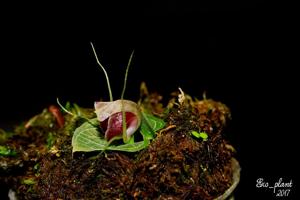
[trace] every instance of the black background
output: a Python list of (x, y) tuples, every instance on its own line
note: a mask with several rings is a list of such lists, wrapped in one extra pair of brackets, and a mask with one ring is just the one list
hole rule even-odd
[(286, 181), (292, 179), (294, 183), (291, 195), (295, 195), (297, 186), (296, 173), (297, 142), (299, 111), (298, 100), (295, 95), (299, 90), (297, 84), (295, 40), (296, 36), (293, 12), (281, 5), (269, 4), (265, 2), (245, 1), (241, 3), (232, 1), (224, 3), (213, 1), (209, 3), (196, 4), (190, 1), (174, 1), (160, 2), (150, 1), (145, 3), (131, 2), (121, 3), (113, 2), (109, 5), (93, 4), (83, 4), (56, 5), (52, 4), (7, 6), (3, 15), (1, 29), (0, 92), (0, 126), (10, 130), (13, 125), (38, 113), (45, 107), (55, 103), (57, 96), (63, 101), (75, 102), (84, 107), (92, 107), (94, 101), (101, 98), (108, 99), (105, 77), (97, 65), (91, 49), (90, 42), (94, 43), (101, 61), (109, 73), (114, 97), (118, 98), (121, 92), (124, 72), (130, 53), (134, 49), (135, 53), (128, 79), (126, 98), (136, 100), (139, 96), (139, 84), (145, 80), (150, 91), (158, 91), (167, 98), (170, 93), (180, 87), (187, 93), (200, 98), (204, 90), (209, 97), (227, 104), (231, 109), (233, 119), (228, 137), (237, 149), (242, 171), (241, 181), (236, 193), (236, 199), (254, 198), (258, 196), (268, 199), (275, 198), (271, 190), (256, 187), (256, 180), (261, 177), (272, 184), (281, 177)]

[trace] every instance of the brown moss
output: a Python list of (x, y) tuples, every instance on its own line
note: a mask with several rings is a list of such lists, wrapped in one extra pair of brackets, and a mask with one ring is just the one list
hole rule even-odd
[(198, 129), (200, 125), (193, 119), (197, 119), (189, 109), (175, 109), (170, 115), (170, 124), (176, 123), (176, 129), (168, 131), (158, 136), (148, 149), (143, 152), (138, 160), (134, 183), (134, 194), (144, 199), (159, 199), (163, 196), (174, 197), (180, 197), (180, 199), (191, 198), (209, 199), (223, 193), (231, 184), (231, 176), (232, 172), (228, 170), (231, 162), (232, 152), (226, 149), (226, 143), (220, 135), (212, 135), (208, 141), (198, 141), (191, 137), (190, 132), (192, 130)]
[[(16, 131), (16, 135), (7, 141), (7, 145), (18, 151), (18, 157), (0, 157), (0, 162), (12, 163), (5, 169), (1, 166), (2, 172), (0, 182), (10, 185), (19, 195), (19, 199), (212, 199), (222, 194), (232, 183), (232, 175), (231, 160), (233, 156), (233, 151), (223, 137), (223, 132), (227, 122), (230, 118), (230, 110), (223, 104), (212, 100), (194, 101), (190, 99), (182, 105), (171, 104), (167, 113), (162, 111), (161, 96), (157, 94), (149, 95), (140, 104), (145, 109), (151, 109), (155, 115), (164, 117), (167, 123), (166, 129), (160, 132), (147, 149), (137, 153), (110, 152), (80, 153), (72, 154), (71, 140), (74, 129), (84, 122), (84, 121), (65, 115), (65, 127), (60, 129), (52, 115), (45, 111), (31, 128), (20, 126)], [(196, 138), (191, 134), (192, 130), (207, 133), (208, 138), (205, 142), (202, 138)], [(54, 143), (50, 146), (46, 144), (49, 132), (53, 133)], [(88, 116), (94, 116), (93, 109), (83, 109)], [(25, 179), (33, 180), (33, 184), (23, 184)]]

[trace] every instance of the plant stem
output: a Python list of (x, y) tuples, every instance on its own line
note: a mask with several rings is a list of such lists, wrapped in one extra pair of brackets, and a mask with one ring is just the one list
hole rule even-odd
[(121, 100), (123, 100), (126, 88), (127, 83), (127, 79), (128, 75), (129, 67), (131, 64), (132, 58), (134, 54), (134, 50), (133, 50), (130, 56), (126, 69), (124, 80), (123, 89), (121, 95)]
[(129, 59), (126, 69), (124, 80), (124, 82), (123, 89), (121, 94), (122, 106), (121, 108), (122, 112), (122, 125), (123, 139), (124, 143), (126, 143), (130, 140), (128, 140), (126, 130), (127, 130), (126, 121), (126, 115), (124, 109), (124, 104), (123, 100), (126, 88), (127, 80), (128, 75), (129, 67), (131, 63), (134, 52), (133, 50), (132, 52)]
[(90, 45), (91, 44), (93, 52), (95, 56), (96, 60), (98, 64), (102, 69), (105, 75), (107, 82), (108, 89), (110, 98), (110, 101), (113, 101), (112, 91), (111, 90), (109, 78), (105, 69), (102, 64), (101, 64), (99, 60), (93, 44), (91, 41)]
[[(91, 120), (83, 116), (76, 114), (73, 113), (65, 108), (60, 102), (58, 98), (56, 99), (57, 101), (57, 103), (63, 111), (71, 115), (71, 116), (80, 118), (85, 120), (92, 124), (90, 121), (91, 121)], [(78, 110), (78, 105), (77, 108)]]
[(60, 103), (59, 98), (55, 99), (57, 100), (57, 103), (63, 111), (73, 116), (78, 116), (73, 113), (69, 111)]

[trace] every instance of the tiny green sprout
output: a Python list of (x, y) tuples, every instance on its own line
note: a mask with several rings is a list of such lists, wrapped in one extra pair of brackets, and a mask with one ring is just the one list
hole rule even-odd
[(202, 141), (207, 141), (208, 136), (206, 132), (203, 132), (191, 131), (191, 134), (197, 138), (201, 138), (204, 140)]

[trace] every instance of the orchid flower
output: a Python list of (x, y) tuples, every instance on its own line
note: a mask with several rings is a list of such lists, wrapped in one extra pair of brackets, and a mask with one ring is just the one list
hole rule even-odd
[[(93, 45), (91, 42), (91, 45), (97, 62), (105, 74), (110, 98), (110, 101), (105, 101), (95, 102), (94, 108), (97, 118), (90, 119), (77, 113), (74, 113), (70, 111), (61, 104), (57, 97), (57, 104), (60, 106), (62, 110), (74, 117), (78, 117), (87, 120), (85, 122), (75, 129), (72, 138), (73, 153), (78, 151), (83, 152), (114, 150), (116, 151), (135, 152), (139, 151), (147, 147), (155, 136), (155, 132), (159, 130), (165, 126), (165, 122), (161, 119), (144, 112), (140, 110), (138, 104), (132, 101), (123, 99), (126, 87), (128, 71), (134, 52), (131, 55), (126, 70), (123, 88), (120, 99), (114, 101), (113, 98), (108, 76), (105, 69), (99, 61)], [(142, 135), (143, 140), (135, 141), (133, 135), (137, 131)], [(116, 139), (123, 139), (124, 144), (110, 144)], [(99, 124), (104, 133), (104, 138), (99, 130)]]
[(139, 127), (141, 123), (141, 115), (138, 106), (135, 102), (127, 100), (122, 100), (125, 92), (127, 79), (128, 71), (134, 52), (132, 52), (127, 65), (125, 75), (123, 88), (120, 100), (113, 101), (112, 93), (111, 91), (109, 79), (107, 73), (105, 69), (100, 62), (97, 56), (96, 52), (92, 43), (91, 44), (92, 48), (97, 62), (103, 71), (105, 75), (109, 92), (110, 98), (110, 102), (95, 102), (95, 112), (97, 117), (101, 124), (101, 128), (105, 131), (105, 139), (109, 141), (114, 138), (120, 138), (121, 135), (124, 142), (127, 142), (133, 134)]
[[(130, 138), (133, 134), (139, 127), (141, 123), (141, 115), (138, 106), (135, 102), (127, 100), (118, 100), (110, 102), (95, 102), (95, 112), (99, 121), (100, 121), (101, 127), (105, 132), (105, 137), (109, 142), (112, 138), (122, 136), (122, 133), (127, 135), (123, 135), (123, 138)], [(122, 112), (125, 112), (126, 126), (126, 133), (123, 133), (123, 117)]]

